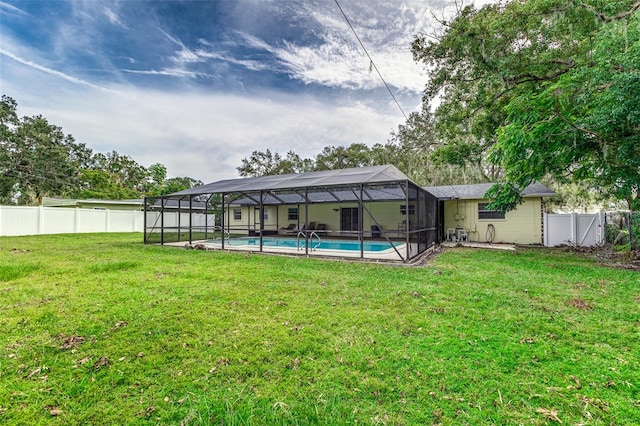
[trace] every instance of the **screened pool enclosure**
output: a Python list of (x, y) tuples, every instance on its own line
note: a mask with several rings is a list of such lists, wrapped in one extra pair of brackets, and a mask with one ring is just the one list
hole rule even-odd
[[(359, 168), (223, 180), (165, 196), (145, 199), (145, 243), (170, 245), (201, 244), (205, 248), (319, 256), (331, 256), (399, 261), (406, 262), (416, 257), (437, 243), (438, 205), (435, 197), (412, 182), (394, 166), (386, 165)], [(203, 203), (208, 207), (195, 209)]]

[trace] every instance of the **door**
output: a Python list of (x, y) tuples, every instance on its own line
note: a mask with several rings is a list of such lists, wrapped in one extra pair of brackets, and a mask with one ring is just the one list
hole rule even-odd
[(341, 221), (340, 228), (341, 232), (350, 233), (359, 231), (359, 209), (356, 207), (349, 207), (347, 208), (341, 208)]

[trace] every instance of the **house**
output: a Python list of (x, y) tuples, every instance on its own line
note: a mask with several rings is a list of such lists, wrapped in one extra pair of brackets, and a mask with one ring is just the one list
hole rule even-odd
[(531, 184), (521, 192), (524, 201), (514, 210), (505, 213), (488, 209), (487, 206), (491, 200), (485, 198), (484, 194), (493, 186), (492, 182), (483, 184), (435, 186), (423, 188), (438, 198), (439, 202), (439, 226), (441, 239), (483, 242), (527, 244), (542, 244), (544, 236), (543, 222), (544, 198), (554, 196), (555, 192), (540, 183)]
[[(358, 168), (223, 180), (145, 201), (145, 211), (157, 214), (145, 224), (145, 243), (180, 244), (197, 242), (213, 248), (312, 255), (317, 254), (378, 259), (409, 261), (445, 239), (533, 244), (542, 243), (542, 198), (554, 195), (553, 191), (539, 184), (532, 185), (523, 191), (525, 202), (516, 210), (505, 214), (487, 209), (489, 201), (483, 197), (492, 184), (445, 186), (421, 188), (391, 164)], [(208, 225), (198, 228), (192, 223), (171, 221), (158, 205), (188, 205), (196, 199), (209, 199), (215, 195), (221, 202), (220, 225), (212, 229)]]

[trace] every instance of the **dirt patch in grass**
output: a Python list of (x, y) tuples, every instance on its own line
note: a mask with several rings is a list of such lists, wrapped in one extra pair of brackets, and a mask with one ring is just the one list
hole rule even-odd
[(581, 310), (589, 310), (593, 309), (593, 305), (590, 303), (582, 299), (576, 298), (575, 298), (568, 301), (567, 304)]
[(60, 338), (61, 342), (60, 349), (76, 349), (85, 342), (86, 338), (83, 336), (78, 336), (74, 335), (66, 336), (61, 335)]
[(640, 252), (619, 252), (609, 245), (593, 247), (575, 247), (565, 246), (560, 249), (564, 251), (583, 254), (586, 257), (604, 265), (621, 269), (640, 271)]

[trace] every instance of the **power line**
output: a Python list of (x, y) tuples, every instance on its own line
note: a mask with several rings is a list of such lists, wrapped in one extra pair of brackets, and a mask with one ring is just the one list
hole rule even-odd
[(355, 30), (339, 3), (338, 0), (334, 0), (339, 9), (350, 28), (370, 61), (370, 67), (372, 66), (376, 71), (395, 103), (406, 120), (408, 120), (408, 118), (397, 100), (388, 84), (386, 82), (375, 63), (371, 57), (368, 52)]

